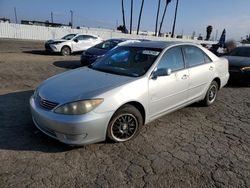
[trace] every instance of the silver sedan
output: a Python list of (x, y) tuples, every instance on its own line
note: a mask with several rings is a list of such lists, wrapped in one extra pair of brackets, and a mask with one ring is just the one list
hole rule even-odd
[(130, 140), (138, 134), (142, 126), (163, 115), (188, 105), (192, 103), (200, 101), (207, 106), (213, 104), (217, 96), (217, 91), (227, 83), (229, 77), (227, 60), (216, 56), (204, 48), (199, 45), (188, 43), (164, 42), (142, 42), (140, 43), (133, 43), (118, 47), (112, 50), (107, 54), (88, 67), (80, 68), (57, 75), (43, 82), (36, 90), (34, 94), (30, 99), (31, 110), (34, 123), (42, 132), (64, 143), (75, 145), (79, 145), (93, 143), (103, 141), (108, 138), (116, 142), (122, 142)]

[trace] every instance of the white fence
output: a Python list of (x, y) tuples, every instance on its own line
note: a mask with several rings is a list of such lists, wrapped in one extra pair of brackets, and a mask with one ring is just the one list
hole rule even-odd
[[(79, 29), (63, 28), (59, 28), (40, 26), (30, 25), (26, 25), (10, 23), (0, 23), (0, 38), (24, 39), (40, 40), (44, 40), (60, 38), (67, 34), (72, 33), (92, 34), (97, 35), (104, 39), (117, 38), (132, 38), (130, 39), (137, 38), (143, 39), (158, 40), (166, 40), (168, 41), (173, 40), (177, 41), (175, 40), (186, 42), (190, 41), (198, 43), (204, 42), (202, 41), (187, 39), (175, 39), (163, 37), (146, 36), (142, 35), (138, 35), (132, 34), (133, 35), (125, 34), (124, 34), (116, 30), (103, 29), (93, 28), (83, 28)], [(210, 42), (206, 41), (206, 43), (212, 43), (214, 42)]]

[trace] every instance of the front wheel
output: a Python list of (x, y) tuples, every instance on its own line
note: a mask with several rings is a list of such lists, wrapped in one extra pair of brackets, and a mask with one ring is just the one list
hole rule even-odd
[(216, 81), (212, 81), (212, 82), (209, 87), (207, 91), (206, 95), (203, 101), (202, 102), (205, 106), (209, 106), (213, 104), (217, 97), (218, 89), (218, 83)]
[(61, 54), (64, 56), (66, 56), (70, 55), (71, 51), (71, 49), (67, 46), (63, 46), (61, 50)]
[(130, 140), (135, 137), (136, 137), (140, 130), (143, 124), (143, 119), (141, 114), (138, 109), (131, 105), (124, 105), (124, 106), (117, 110), (113, 116), (108, 126), (107, 135), (108, 138), (115, 142), (124, 142)]

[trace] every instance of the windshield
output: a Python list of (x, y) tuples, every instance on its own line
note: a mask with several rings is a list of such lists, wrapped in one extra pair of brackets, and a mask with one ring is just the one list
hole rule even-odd
[(100, 43), (95, 46), (95, 48), (102, 49), (107, 49), (108, 50), (113, 48), (119, 43), (121, 42), (116, 40), (111, 41), (113, 40), (107, 40), (109, 41), (105, 41)]
[(74, 37), (77, 35), (76, 34), (69, 34), (65, 36), (61, 39), (70, 40)]
[(155, 49), (136, 47), (125, 47), (119, 46), (121, 47), (115, 48), (110, 51), (107, 55), (102, 58), (98, 59), (95, 63), (90, 66), (90, 68), (100, 71), (109, 73), (114, 74), (127, 76), (134, 77), (138, 77), (144, 75), (148, 70), (154, 62), (162, 50), (160, 49)]
[(239, 47), (237, 48), (236, 48), (229, 53), (228, 55), (231, 56), (237, 56), (246, 57), (250, 57), (250, 46), (249, 48), (247, 47)]

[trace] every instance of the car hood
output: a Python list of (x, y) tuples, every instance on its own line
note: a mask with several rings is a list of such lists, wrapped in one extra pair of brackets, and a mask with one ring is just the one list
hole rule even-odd
[(40, 97), (50, 101), (60, 103), (60, 104), (85, 99), (89, 99), (97, 96), (107, 91), (122, 85), (136, 79), (132, 77), (121, 76), (102, 72), (87, 68), (80, 68), (75, 70), (63, 73), (50, 78), (41, 85), (38, 90)]
[(105, 54), (108, 50), (104, 49), (101, 49), (93, 47), (91, 48), (90, 48), (84, 52), (86, 53), (84, 54), (91, 55), (95, 55), (96, 56)]
[(241, 67), (246, 66), (250, 66), (250, 57), (246, 57), (234, 56), (225, 56), (225, 58), (227, 58), (229, 62), (229, 66), (236, 66)]

